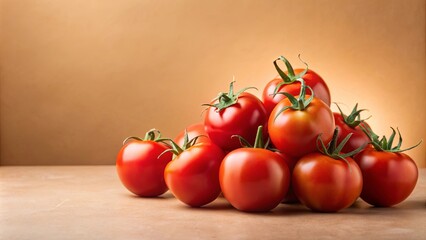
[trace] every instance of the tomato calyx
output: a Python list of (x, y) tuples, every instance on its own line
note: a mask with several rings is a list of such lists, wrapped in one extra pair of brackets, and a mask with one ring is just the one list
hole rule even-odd
[[(278, 73), (283, 80), (283, 81), (278, 84), (277, 85), (274, 90), (274, 95), (279, 91), (280, 87), (286, 84), (290, 84), (301, 79), (307, 73), (308, 69), (308, 64), (302, 60), (301, 61), (300, 54), (299, 53), (298, 57), (300, 61), (304, 64), (305, 64), (306, 68), (304, 71), (296, 75), (292, 66), (288, 60), (283, 56), (278, 57), (273, 63)], [(278, 66), (277, 61), (283, 61), (286, 66), (287, 70), (287, 74)]]
[(339, 105), (335, 102), (334, 103), (337, 107), (342, 117), (345, 124), (352, 128), (354, 128), (358, 126), (362, 123), (372, 117), (370, 116), (364, 119), (361, 119), (360, 114), (361, 112), (366, 111), (368, 110), (366, 109), (357, 109), (358, 107), (358, 103), (356, 103), (356, 104), (349, 115), (344, 114), (342, 110)]
[(270, 141), (269, 137), (266, 142), (264, 141), (263, 136), (263, 127), (262, 125), (258, 126), (258, 127), (255, 140), (254, 145), (253, 145), (246, 140), (246, 139), (239, 135), (233, 135), (230, 137), (234, 138), (234, 137), (238, 138), (242, 147), (247, 148), (257, 148), (270, 149), (268, 148)]
[[(279, 92), (275, 94), (282, 94), (286, 96), (290, 102), (291, 104), (290, 106), (286, 106), (281, 109), (281, 110), (277, 112), (274, 119), (275, 119), (283, 112), (288, 109), (298, 110), (302, 111), (311, 103), (314, 98), (314, 93), (311, 87), (305, 84), (305, 82), (303, 79), (299, 79), (296, 81), (300, 81), (301, 85), (301, 89), (298, 97), (297, 98), (291, 94), (286, 92)], [(311, 94), (307, 99), (306, 97), (306, 88), (310, 89)]]
[(122, 145), (126, 145), (125, 144), (130, 141), (128, 140), (144, 141), (148, 141), (161, 142), (165, 139), (161, 138), (161, 132), (158, 130), (154, 128), (145, 133), (144, 138), (142, 138), (134, 136), (127, 137), (123, 142)]
[(334, 159), (339, 160), (339, 159), (344, 161), (349, 165), (348, 161), (345, 158), (350, 157), (360, 152), (365, 148), (367, 144), (365, 144), (354, 150), (350, 152), (346, 153), (341, 153), (341, 151), (352, 135), (352, 133), (350, 133), (341, 141), (339, 145), (337, 145), (338, 135), (339, 132), (338, 128), (335, 128), (332, 139), (328, 145), (326, 146), (321, 138), (322, 134), (319, 134), (317, 138), (317, 147), (318, 151), (325, 155), (326, 155)]
[(208, 137), (204, 135), (200, 135), (195, 137), (191, 139), (189, 139), (187, 130), (185, 128), (184, 141), (181, 147), (176, 142), (169, 138), (165, 138), (160, 140), (162, 142), (168, 144), (171, 148), (166, 150), (159, 155), (159, 157), (168, 152), (171, 152), (176, 156), (180, 155), (182, 152), (191, 147), (195, 145), (199, 137)]
[(218, 100), (218, 102), (214, 104), (202, 104), (202, 106), (205, 106), (212, 107), (216, 108), (216, 111), (219, 112), (223, 109), (227, 108), (237, 103), (237, 102), (239, 95), (249, 89), (254, 89), (258, 90), (257, 88), (253, 87), (246, 87), (242, 89), (235, 93), (234, 92), (234, 86), (235, 80), (233, 80), (230, 84), (228, 93), (220, 92), (217, 97), (212, 100), (214, 101)]
[(388, 140), (384, 134), (380, 140), (379, 136), (373, 132), (371, 128), (368, 126), (361, 125), (360, 127), (365, 134), (367, 135), (371, 142), (370, 142), (377, 151), (382, 151), (389, 152), (398, 153), (413, 149), (421, 144), (423, 140), (420, 140), (416, 145), (409, 147), (405, 149), (401, 149), (402, 142), (403, 140), (398, 127), (397, 130), (399, 138), (398, 142), (396, 146), (392, 146), (396, 135), (396, 131), (393, 127), (389, 127), (392, 129), (392, 133), (389, 137), (389, 139)]

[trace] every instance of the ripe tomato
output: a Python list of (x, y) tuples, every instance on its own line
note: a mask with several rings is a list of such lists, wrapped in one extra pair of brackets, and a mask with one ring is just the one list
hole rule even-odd
[[(353, 134), (351, 138), (342, 150), (343, 154), (344, 153), (350, 152), (359, 148), (363, 146), (366, 147), (369, 142), (367, 135), (363, 132), (359, 126), (353, 127), (351, 127), (345, 123), (341, 114), (339, 113), (333, 113), (335, 121), (336, 127), (340, 128), (339, 129), (340, 134), (339, 135), (338, 142), (341, 142), (344, 138), (346, 136), (350, 133), (354, 133)], [(367, 123), (363, 122), (365, 123), (361, 123), (361, 124), (366, 125)]]
[(209, 138), (207, 133), (205, 131), (204, 124), (200, 123), (196, 123), (189, 126), (183, 131), (182, 131), (175, 137), (174, 141), (177, 145), (181, 146), (184, 142), (185, 130), (186, 130), (189, 139), (191, 139), (195, 137), (200, 136), (197, 140), (196, 143), (207, 143), (211, 142), (210, 138)]
[[(284, 95), (274, 95), (274, 93), (279, 92), (287, 92), (295, 96), (300, 93), (300, 82), (295, 80), (301, 77), (305, 81), (306, 85), (310, 86), (313, 90), (316, 97), (320, 99), (329, 106), (330, 106), (331, 101), (329, 89), (324, 80), (316, 73), (310, 69), (304, 74), (305, 69), (294, 69), (293, 71), (291, 64), (283, 57), (278, 58), (280, 59), (275, 60), (274, 64), (281, 76), (274, 79), (269, 82), (265, 87), (262, 94), (262, 99), (268, 114), (271, 113), (276, 104), (282, 100), (287, 97)], [(277, 60), (283, 60), (286, 64), (288, 71), (284, 72), (281, 71), (276, 63)]]
[(154, 138), (154, 132), (157, 130), (151, 130), (146, 135), (145, 139), (135, 138), (136, 140), (129, 142), (125, 143), (117, 155), (116, 166), (118, 175), (123, 185), (131, 192), (139, 196), (146, 197), (154, 197), (162, 194), (167, 191), (167, 187), (163, 175), (165, 167), (172, 160), (172, 154), (168, 153), (164, 154), (159, 157), (160, 154), (168, 149), (168, 148), (165, 144), (158, 142)]
[[(271, 140), (275, 147), (280, 151), (294, 158), (299, 158), (309, 153), (316, 151), (316, 140), (318, 135), (322, 133), (322, 138), (325, 143), (328, 143), (331, 139), (335, 127), (333, 114), (329, 107), (322, 101), (314, 97), (310, 103), (302, 110), (291, 108), (294, 104), (287, 98), (278, 103), (270, 115), (268, 125), (268, 129)], [(305, 101), (311, 97), (304, 96)], [(289, 108), (284, 111), (281, 110), (287, 108)]]
[(370, 141), (368, 137), (362, 130), (360, 127), (361, 126), (369, 127), (365, 120), (360, 120), (359, 113), (365, 109), (358, 110), (357, 107), (358, 104), (356, 104), (352, 111), (348, 116), (344, 114), (338, 105), (336, 104), (340, 112), (340, 113), (333, 112), (335, 124), (339, 131), (338, 142), (341, 142), (349, 133), (353, 133), (351, 137), (345, 145), (342, 150), (343, 153), (347, 153), (355, 150), (363, 146), (365, 147)]
[(368, 203), (375, 206), (386, 207), (392, 206), (401, 202), (409, 196), (413, 190), (416, 184), (418, 176), (418, 170), (414, 161), (407, 155), (401, 152), (417, 147), (422, 141), (416, 145), (406, 149), (401, 150), (402, 138), (398, 129), (399, 141), (396, 147), (392, 146), (396, 132), (392, 127), (393, 134), (387, 139), (384, 135), (381, 139), (368, 127), (363, 128), (371, 141), (371, 146), (366, 147), (364, 151), (356, 155), (355, 158), (362, 172), (364, 183), (364, 187), (361, 194), (361, 198)]
[(358, 166), (352, 158), (348, 157), (344, 158), (347, 162), (329, 157), (320, 153), (311, 153), (301, 158), (297, 163), (293, 171), (292, 182), (294, 191), (300, 201), (309, 208), (316, 211), (327, 212), (335, 212), (348, 207), (359, 197), (363, 185), (361, 172)]
[(403, 153), (396, 153), (383, 151), (379, 151), (372, 147), (369, 147), (355, 157), (356, 160), (362, 172), (364, 185), (361, 195), (361, 198), (368, 203), (375, 206), (386, 207), (392, 206), (401, 202), (409, 196), (413, 190), (416, 184), (418, 176), (418, 170), (414, 161), (407, 155)]
[[(230, 151), (240, 147), (240, 143), (237, 138), (232, 138), (233, 135), (239, 135), (246, 139), (247, 141), (252, 142), (255, 140), (256, 130), (259, 125), (266, 125), (267, 119), (267, 114), (262, 102), (255, 96), (249, 93), (239, 92), (236, 94), (233, 93), (233, 81), (231, 84), (229, 93), (219, 95), (218, 99), (212, 102), (207, 110), (204, 123), (206, 132), (207, 132), (212, 142), (216, 144), (225, 151)], [(266, 135), (266, 130), (264, 134)]]
[(198, 143), (185, 149), (174, 158), (166, 167), (164, 174), (166, 183), (170, 190), (177, 199), (190, 206), (195, 207), (199, 207), (211, 202), (217, 198), (221, 191), (219, 181), (219, 171), (220, 165), (224, 157), (224, 153), (219, 147), (212, 143)]
[(351, 157), (363, 150), (361, 148), (349, 153), (341, 153), (341, 150), (351, 137), (351, 133), (344, 138), (337, 146), (339, 131), (337, 127), (334, 131), (331, 141), (326, 146), (319, 135), (317, 141), (318, 152), (309, 154), (301, 158), (296, 164), (293, 171), (292, 182), (294, 191), (300, 201), (305, 205), (314, 211), (329, 212), (335, 212), (350, 206), (359, 196), (363, 186), (361, 171), (356, 163)]
[(247, 147), (234, 150), (226, 155), (221, 165), (219, 176), (221, 189), (226, 199), (238, 210), (254, 212), (261, 211), (268, 211), (276, 207), (281, 201), (289, 188), (290, 174), (288, 167), (282, 158), (277, 154), (262, 147), (259, 138), (262, 138), (262, 127), (259, 127), (254, 148)]

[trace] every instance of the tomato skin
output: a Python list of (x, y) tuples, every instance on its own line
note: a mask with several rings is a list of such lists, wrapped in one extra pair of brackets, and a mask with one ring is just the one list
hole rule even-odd
[(281, 201), (289, 188), (290, 175), (288, 167), (280, 156), (266, 149), (254, 148), (241, 148), (231, 152), (225, 156), (220, 168), (219, 178), (222, 191), (226, 199), (237, 209), (243, 211), (254, 212), (269, 211), (276, 207)]
[(402, 153), (394, 153), (383, 151), (378, 151), (372, 147), (368, 147), (362, 152), (354, 157), (355, 158), (363, 174), (364, 186), (360, 197), (369, 204), (380, 207), (389, 207), (398, 204), (407, 198), (412, 192), (417, 182), (418, 176), (418, 169), (415, 162), (406, 154)]
[[(205, 130), (209, 136), (212, 142), (219, 146), (225, 151), (231, 151), (242, 146), (237, 138), (232, 138), (232, 135), (238, 135), (250, 142), (254, 142), (256, 135), (257, 127), (261, 125), (265, 126), (267, 122), (267, 114), (262, 102), (255, 96), (249, 93), (243, 92), (238, 98), (237, 103), (218, 112), (215, 107), (210, 107), (206, 112), (204, 126), (205, 124)], [(266, 129), (265, 131), (264, 130), (266, 136)]]
[(185, 150), (173, 159), (166, 167), (164, 173), (164, 177), (167, 185), (175, 197), (184, 203), (192, 207), (199, 207), (211, 202), (217, 198), (221, 191), (219, 181), (219, 171), (220, 165), (224, 157), (223, 151), (217, 146), (211, 143), (199, 143)]
[(362, 191), (363, 181), (361, 171), (355, 161), (349, 157), (345, 159), (349, 162), (349, 166), (342, 160), (337, 160), (320, 153), (312, 153), (301, 158), (297, 163), (294, 169), (292, 179), (293, 188), (299, 200), (306, 206), (314, 211), (327, 212), (335, 212), (348, 207), (356, 201)]
[[(331, 102), (330, 92), (328, 87), (325, 82), (318, 74), (313, 71), (309, 69), (306, 74), (302, 77), (305, 81), (306, 85), (311, 87), (317, 97), (330, 106)], [(287, 97), (284, 95), (280, 94), (273, 96), (275, 88), (279, 83), (283, 81), (281, 77), (277, 77), (269, 82), (265, 87), (262, 94), (262, 100), (264, 104), (268, 114), (272, 112), (277, 103)], [(278, 92), (287, 92), (295, 96), (300, 94), (300, 82), (296, 82), (289, 84), (284, 85), (279, 88)], [(295, 74), (298, 74), (304, 71), (304, 69), (294, 69)]]
[(280, 114), (275, 120), (276, 113), (286, 106), (292, 106), (289, 100), (285, 99), (278, 103), (270, 115), (268, 125), (268, 129), (271, 140), (275, 147), (280, 151), (294, 158), (299, 158), (309, 153), (316, 151), (317, 147), (316, 142), (318, 135), (322, 133), (322, 138), (325, 144), (329, 143), (332, 137), (335, 126), (333, 114), (329, 107), (322, 101), (316, 98), (314, 98), (310, 104), (303, 110), (298, 110), (288, 109)]
[[(335, 124), (339, 131), (338, 134), (338, 138), (337, 142), (340, 143), (348, 134), (352, 133), (352, 135), (348, 141), (344, 146), (341, 152), (343, 153), (347, 153), (355, 150), (359, 148), (364, 145), (364, 146), (368, 146), (367, 145), (370, 141), (367, 135), (363, 132), (359, 126), (357, 126), (353, 128), (346, 124), (341, 114), (335, 112), (333, 113), (335, 121)], [(366, 122), (362, 123), (368, 126)]]
[[(194, 123), (196, 124), (189, 125), (186, 129), (186, 130), (188, 134), (188, 139), (190, 140), (195, 137), (200, 136), (202, 136), (197, 139), (196, 143), (210, 143), (211, 141), (207, 134), (203, 123)], [(185, 130), (183, 130), (175, 137), (174, 141), (178, 146), (182, 146), (184, 142), (184, 140)]]
[(172, 153), (165, 153), (159, 159), (158, 157), (161, 153), (168, 149), (164, 144), (152, 141), (132, 141), (125, 144), (118, 153), (116, 161), (116, 167), (119, 178), (125, 187), (131, 192), (139, 196), (146, 197), (152, 197), (159, 196), (168, 190), (163, 175), (166, 165), (172, 160)]

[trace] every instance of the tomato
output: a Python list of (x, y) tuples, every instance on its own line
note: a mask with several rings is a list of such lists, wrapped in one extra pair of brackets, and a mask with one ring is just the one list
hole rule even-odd
[(418, 170), (414, 161), (407, 155), (403, 153), (396, 153), (383, 151), (379, 151), (372, 147), (370, 147), (355, 157), (359, 165), (363, 175), (364, 187), (361, 194), (361, 198), (368, 203), (375, 206), (386, 207), (392, 206), (401, 202), (409, 196), (415, 187), (418, 177)]
[(335, 212), (348, 207), (355, 202), (361, 192), (363, 184), (361, 172), (358, 166), (352, 158), (348, 157), (344, 158), (347, 162), (341, 160), (337, 160), (320, 153), (311, 153), (299, 159), (293, 171), (292, 182), (295, 193), (300, 201), (309, 208), (315, 211), (326, 212)]
[(371, 142), (371, 146), (364, 148), (366, 149), (354, 157), (363, 173), (364, 187), (361, 194), (361, 198), (368, 203), (375, 206), (384, 207), (389, 207), (399, 203), (406, 199), (414, 189), (417, 182), (418, 174), (418, 169), (414, 161), (407, 155), (401, 152), (417, 147), (422, 141), (415, 145), (406, 149), (400, 149), (402, 142), (401, 134), (398, 129), (399, 140), (397, 145), (393, 147), (393, 142), (397, 132), (392, 128), (392, 133), (388, 140), (384, 135), (380, 140), (378, 135), (373, 132), (368, 126), (364, 130)]
[(292, 178), (292, 183), (293, 189), (298, 199), (309, 208), (315, 211), (326, 212), (335, 212), (348, 207), (355, 202), (360, 195), (363, 184), (361, 171), (357, 164), (351, 157), (361, 151), (360, 149), (350, 153), (342, 153), (341, 150), (349, 139), (351, 138), (352, 134), (347, 135), (342, 142), (338, 143), (339, 128), (335, 128), (331, 141), (326, 145), (322, 140), (321, 136), (317, 136), (318, 152), (308, 154), (299, 159), (294, 168)]
[[(353, 151), (359, 148), (364, 146), (365, 147), (369, 143), (369, 139), (367, 135), (363, 132), (359, 126), (353, 127), (351, 127), (345, 123), (341, 114), (339, 113), (333, 113), (335, 121), (336, 127), (338, 127), (340, 133), (338, 141), (341, 142), (344, 138), (346, 136), (350, 133), (354, 133), (350, 139), (342, 150), (343, 153), (345, 153)], [(368, 124), (366, 123), (361, 123), (364, 124)]]
[[(327, 143), (330, 141), (335, 127), (333, 114), (329, 107), (322, 101), (314, 97), (308, 96), (303, 96), (304, 101), (313, 100), (302, 110), (297, 109), (291, 101), (287, 98), (278, 103), (269, 117), (268, 128), (269, 135), (274, 146), (280, 151), (294, 158), (299, 158), (309, 153), (316, 151), (316, 140), (318, 135), (322, 134), (323, 141)], [(284, 111), (281, 111), (286, 108), (289, 108)]]
[(219, 181), (219, 171), (220, 165), (224, 157), (224, 153), (219, 147), (212, 143), (198, 143), (185, 149), (174, 158), (166, 167), (164, 174), (166, 183), (170, 190), (177, 199), (190, 206), (195, 207), (199, 207), (211, 202), (217, 198), (221, 191)]
[(145, 139), (135, 138), (135, 141), (128, 142), (125, 139), (125, 143), (117, 155), (116, 164), (117, 173), (123, 185), (131, 192), (139, 196), (146, 197), (153, 197), (158, 196), (167, 191), (167, 187), (163, 175), (166, 165), (172, 160), (172, 153), (166, 153), (160, 156), (160, 154), (167, 150), (168, 148), (165, 144), (155, 141), (154, 136), (154, 132), (157, 130), (151, 130), (146, 135)]
[(187, 127), (184, 131), (182, 131), (175, 137), (174, 142), (178, 145), (180, 146), (183, 145), (184, 141), (185, 130), (186, 130), (189, 139), (191, 139), (195, 137), (200, 136), (197, 140), (196, 143), (207, 143), (211, 142), (210, 138), (209, 138), (207, 133), (206, 133), (204, 128), (204, 124), (200, 123), (195, 123), (197, 124), (193, 124)]
[[(274, 95), (274, 93), (279, 92), (286, 92), (291, 94), (295, 96), (300, 93), (300, 82), (295, 80), (301, 77), (305, 81), (306, 85), (310, 86), (315, 94), (316, 97), (320, 99), (329, 106), (331, 102), (330, 92), (328, 87), (324, 80), (316, 73), (312, 70), (308, 70), (304, 73), (305, 69), (295, 69), (293, 70), (291, 65), (285, 57), (281, 57), (274, 62), (277, 69), (281, 76), (274, 79), (269, 82), (265, 87), (262, 94), (262, 100), (264, 104), (268, 114), (272, 112), (277, 103), (287, 97), (284, 95)], [(283, 60), (286, 64), (289, 71), (283, 72), (279, 69), (278, 65), (275, 64), (277, 60)]]
[(336, 104), (340, 112), (340, 113), (333, 112), (335, 124), (339, 131), (338, 142), (341, 142), (348, 134), (352, 133), (351, 137), (345, 145), (342, 150), (343, 153), (347, 153), (368, 145), (369, 141), (370, 141), (367, 135), (362, 131), (361, 127), (363, 126), (369, 128), (369, 126), (364, 120), (360, 120), (360, 112), (365, 109), (357, 110), (358, 104), (356, 104), (352, 111), (348, 116), (344, 114), (338, 105)]
[[(289, 168), (282, 158), (277, 154), (266, 149), (260, 148), (255, 143), (255, 148), (242, 148), (234, 150), (226, 155), (220, 167), (219, 179), (221, 188), (224, 196), (232, 205), (239, 210), (252, 212), (269, 211), (276, 207), (281, 201), (287, 192), (289, 186), (290, 176)], [(262, 138), (262, 130), (260, 126), (258, 130), (258, 138)]]
[[(205, 124), (205, 129), (211, 140), (225, 151), (231, 151), (240, 147), (240, 143), (237, 138), (232, 138), (233, 135), (240, 135), (248, 141), (253, 142), (256, 135), (256, 130), (259, 125), (266, 125), (267, 121), (267, 114), (262, 102), (255, 96), (249, 93), (241, 92), (234, 94), (232, 89), (233, 87), (233, 81), (230, 87), (230, 92), (226, 94), (222, 93), (218, 98), (218, 99), (212, 102), (206, 112), (204, 126)], [(266, 135), (266, 130), (264, 134)]]

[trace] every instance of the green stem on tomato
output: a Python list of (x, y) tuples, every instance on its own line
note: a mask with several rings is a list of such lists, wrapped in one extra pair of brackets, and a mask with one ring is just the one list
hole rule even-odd
[[(283, 56), (278, 57), (273, 63), (275, 68), (280, 76), (283, 80), (283, 81), (278, 84), (277, 85), (274, 90), (274, 94), (276, 94), (283, 85), (290, 84), (302, 78), (307, 72), (309, 68), (307, 63), (302, 60), (299, 53), (298, 57), (301, 62), (306, 66), (305, 70), (300, 73), (296, 75), (292, 66), (288, 60)], [(278, 66), (277, 61), (283, 61), (286, 66), (288, 74), (287, 74)]]
[(418, 143), (413, 146), (409, 147), (405, 149), (401, 149), (402, 141), (403, 141), (402, 137), (398, 128), (397, 129), (397, 133), (398, 131), (399, 138), (398, 142), (396, 146), (392, 146), (396, 133), (395, 129), (391, 126), (392, 132), (392, 133), (389, 138), (389, 140), (384, 136), (380, 139), (378, 135), (374, 133), (370, 127), (366, 125), (360, 125), (361, 130), (369, 137), (370, 141), (370, 142), (377, 151), (381, 151), (398, 153), (410, 150), (418, 146), (423, 142), (422, 138)]
[(213, 104), (202, 104), (202, 106), (205, 106), (212, 107), (216, 108), (216, 111), (220, 112), (221, 110), (236, 104), (241, 93), (242, 93), (249, 89), (258, 89), (254, 87), (247, 87), (242, 89), (235, 93), (234, 92), (233, 86), (235, 81), (232, 81), (230, 84), (228, 93), (222, 93), (224, 92), (219, 93), (217, 97), (212, 100), (214, 101), (218, 101), (217, 103)]
[(242, 146), (242, 147), (251, 148), (267, 148), (269, 144), (269, 137), (267, 140), (265, 145), (265, 143), (263, 137), (263, 127), (264, 126), (260, 125), (257, 130), (256, 137), (253, 145), (250, 143), (240, 135), (233, 135), (232, 138), (238, 138)]
[[(305, 110), (307, 106), (311, 103), (314, 97), (314, 93), (311, 87), (305, 84), (305, 81), (301, 78), (297, 80), (301, 83), (301, 89), (298, 97), (297, 98), (291, 94), (286, 92), (279, 92), (275, 94), (281, 94), (285, 95), (288, 99), (292, 105), (284, 107), (277, 112), (275, 116), (274, 120), (283, 112), (288, 109), (298, 110), (301, 111)], [(310, 90), (311, 94), (307, 99), (306, 97), (306, 89)]]
[(263, 127), (264, 126), (260, 125), (257, 130), (254, 146), (254, 148), (264, 148), (263, 135)]

